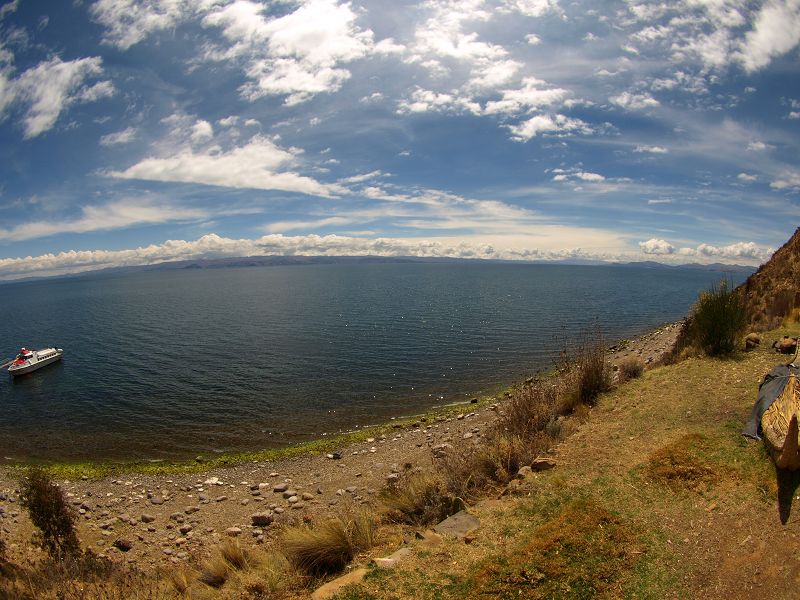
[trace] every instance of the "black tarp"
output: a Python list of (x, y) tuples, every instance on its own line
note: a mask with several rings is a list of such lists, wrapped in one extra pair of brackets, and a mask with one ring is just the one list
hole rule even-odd
[(792, 364), (790, 365), (781, 365), (771, 370), (764, 378), (763, 382), (759, 385), (758, 398), (752, 410), (750, 417), (742, 431), (742, 435), (755, 439), (761, 440), (761, 420), (763, 415), (775, 400), (781, 394), (787, 383), (791, 372), (800, 378), (800, 368)]

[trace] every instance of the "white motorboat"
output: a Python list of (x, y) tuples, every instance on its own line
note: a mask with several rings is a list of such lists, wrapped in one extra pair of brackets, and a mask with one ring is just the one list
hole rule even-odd
[(13, 376), (17, 376), (29, 373), (61, 359), (63, 355), (63, 349), (57, 348), (47, 348), (39, 350), (33, 350), (22, 348), (16, 358), (13, 360), (8, 368), (8, 372)]

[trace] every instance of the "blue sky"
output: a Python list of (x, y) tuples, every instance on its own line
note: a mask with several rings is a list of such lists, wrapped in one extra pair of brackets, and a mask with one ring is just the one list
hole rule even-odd
[(800, 0), (711, 0), (587, 2), (556, 0), (275, 0), (17, 1), (0, 5), (0, 280), (191, 258), (272, 254), (405, 255), (538, 260), (571, 258), (760, 264), (800, 226)]

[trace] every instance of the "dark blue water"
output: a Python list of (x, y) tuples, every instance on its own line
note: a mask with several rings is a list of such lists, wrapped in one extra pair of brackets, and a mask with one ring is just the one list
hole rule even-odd
[(318, 265), (147, 272), (1, 285), (0, 290), (0, 359), (12, 356), (21, 345), (35, 348), (56, 345), (65, 349), (64, 361), (22, 378), (0, 377), (0, 456), (15, 459), (157, 459), (282, 445), (456, 401), (494, 390), (520, 377), (546, 367), (564, 339), (600, 321), (608, 340), (632, 336), (656, 325), (682, 318), (700, 290), (721, 278), (720, 273), (604, 267), (466, 263), (432, 264)]

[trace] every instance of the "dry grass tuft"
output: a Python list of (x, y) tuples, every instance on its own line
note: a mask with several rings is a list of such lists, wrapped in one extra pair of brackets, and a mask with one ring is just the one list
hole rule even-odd
[(620, 384), (639, 377), (644, 373), (644, 363), (639, 358), (631, 357), (619, 363), (619, 382)]
[(438, 477), (424, 471), (408, 471), (401, 474), (397, 481), (385, 487), (381, 493), (381, 502), (383, 506), (385, 520), (391, 523), (403, 523), (416, 526), (423, 526), (437, 523), (461, 509), (463, 503), (447, 492), (444, 482)]
[(189, 592), (193, 578), (187, 568), (181, 568), (169, 571), (168, 575), (170, 583), (177, 594), (181, 597), (185, 597), (189, 596)]
[(221, 554), (218, 554), (205, 561), (202, 565), (198, 580), (208, 586), (215, 588), (220, 588), (226, 583), (231, 573), (231, 567)]
[(531, 535), (529, 541), (494, 560), (487, 566), (479, 570), (473, 579), (470, 597), (514, 598), (523, 597), (531, 599), (560, 598), (596, 598), (619, 597), (620, 589), (633, 574), (641, 555), (636, 538), (626, 523), (592, 500), (578, 500), (569, 503), (551, 520), (536, 529)]
[(575, 409), (574, 394), (568, 393), (569, 387), (563, 383), (570, 380), (567, 375), (560, 379), (536, 380), (512, 391), (511, 397), (503, 406), (503, 410), (493, 425), (486, 431), (480, 444), (464, 441), (459, 442), (436, 462), (436, 467), (447, 491), (453, 496), (472, 500), (490, 490), (504, 486), (514, 477), (522, 466), (528, 465), (545, 451), (561, 436), (559, 416)]
[(320, 523), (313, 528), (301, 526), (286, 529), (282, 539), (282, 548), (289, 562), (298, 569), (311, 575), (323, 575), (341, 571), (356, 555), (372, 546), (374, 542), (374, 522), (366, 512), (359, 512), (347, 517), (339, 517)]
[(219, 547), (220, 554), (223, 559), (232, 569), (239, 570), (245, 570), (249, 567), (250, 561), (249, 553), (234, 539), (226, 539)]
[(720, 473), (700, 457), (699, 453), (708, 450), (710, 446), (707, 438), (699, 434), (687, 434), (651, 454), (646, 467), (647, 473), (650, 478), (663, 483), (674, 491), (687, 489), (699, 492), (707, 491), (710, 487), (720, 479)]

